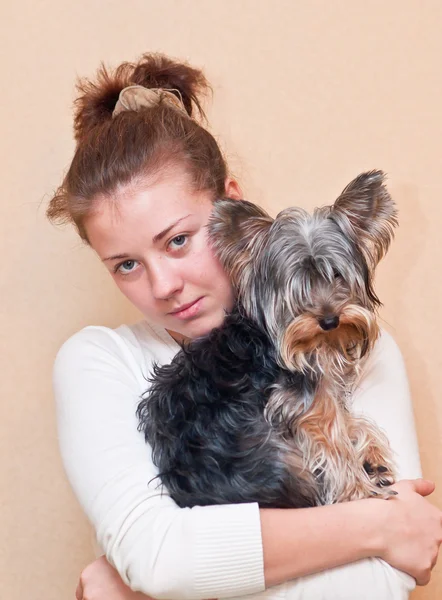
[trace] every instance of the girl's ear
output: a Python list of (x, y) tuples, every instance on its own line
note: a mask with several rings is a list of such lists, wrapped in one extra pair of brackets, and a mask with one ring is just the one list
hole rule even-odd
[(248, 274), (245, 271), (249, 266), (253, 258), (259, 251), (266, 237), (267, 232), (273, 222), (272, 218), (262, 209), (256, 205), (244, 200), (222, 199), (214, 202), (212, 214), (208, 224), (209, 238), (211, 245), (225, 270), (229, 275), (234, 286), (238, 288), (242, 277)]
[(225, 186), (225, 197), (230, 198), (234, 200), (241, 200), (243, 197), (243, 193), (239, 183), (235, 180), (230, 177), (226, 179)]

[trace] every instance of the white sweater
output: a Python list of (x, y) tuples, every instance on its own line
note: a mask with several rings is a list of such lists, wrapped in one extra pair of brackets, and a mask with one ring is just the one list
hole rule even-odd
[[(124, 325), (114, 330), (104, 327), (86, 327), (64, 343), (57, 356), (54, 368), (54, 384), (60, 448), (67, 475), (80, 503), (96, 532), (99, 545), (130, 587), (155, 598), (184, 599), (224, 598), (251, 594), (253, 598), (278, 598), (316, 600), (405, 600), (415, 581), (378, 559), (370, 559), (290, 582), (265, 591), (259, 509), (257, 503), (180, 509), (158, 485), (158, 481), (151, 481), (157, 474), (150, 451), (137, 427), (136, 409), (154, 361), (160, 364), (168, 363), (180, 348), (166, 331), (157, 329), (144, 321), (133, 326)], [(386, 432), (397, 455), (400, 478), (420, 477), (421, 471), (408, 383), (401, 354), (390, 335), (383, 332), (366, 367), (354, 399), (353, 409), (371, 416)]]

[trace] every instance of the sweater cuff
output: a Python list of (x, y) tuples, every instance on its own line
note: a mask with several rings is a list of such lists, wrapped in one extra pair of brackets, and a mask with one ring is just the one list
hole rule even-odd
[(263, 553), (259, 507), (257, 503), (206, 507), (202, 510), (197, 508), (192, 509), (200, 512), (197, 519), (198, 527), (196, 531), (195, 558), (195, 588), (200, 598), (225, 598), (261, 592), (265, 589)]

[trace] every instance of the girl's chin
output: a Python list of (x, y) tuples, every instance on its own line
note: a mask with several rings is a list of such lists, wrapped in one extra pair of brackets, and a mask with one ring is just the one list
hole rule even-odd
[(194, 322), (188, 323), (186, 327), (180, 328), (180, 331), (172, 330), (168, 330), (170, 334), (175, 340), (180, 342), (205, 336), (211, 332), (215, 328), (220, 327), (224, 319), (225, 314), (224, 311), (217, 317), (211, 314), (211, 318), (208, 317), (195, 320)]

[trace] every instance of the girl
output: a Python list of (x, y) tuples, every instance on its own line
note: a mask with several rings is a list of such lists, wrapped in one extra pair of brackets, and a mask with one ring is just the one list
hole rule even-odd
[[(186, 340), (201, 336), (220, 324), (234, 301), (230, 282), (208, 247), (205, 229), (215, 197), (242, 198), (241, 188), (231, 177), (214, 137), (197, 121), (195, 113), (203, 115), (199, 99), (208, 86), (202, 72), (159, 55), (146, 55), (136, 64), (123, 64), (111, 75), (102, 67), (95, 82), (82, 82), (75, 118), (76, 151), (68, 173), (47, 210), (50, 220), (71, 222), (107, 268), (119, 288), (147, 320), (112, 330), (105, 327), (87, 327), (65, 342), (55, 359), (54, 382), (61, 452), (70, 482), (97, 535), (98, 543), (105, 554), (83, 572), (77, 591), (77, 599), (113, 600), (139, 598), (218, 598), (238, 596), (326, 599), (406, 599), (415, 579), (420, 584), (428, 583), (442, 537), (441, 513), (423, 498), (435, 488), (429, 481), (401, 481), (395, 486), (400, 495), (388, 501), (371, 499), (331, 506), (294, 510), (261, 509), (255, 504), (180, 509), (150, 481), (157, 475), (149, 450), (137, 428), (135, 411), (153, 363), (168, 363)], [(354, 397), (354, 411), (364, 411), (385, 429), (398, 458), (400, 477), (419, 477), (420, 467), (407, 381), (400, 352), (390, 336), (383, 332)]]

